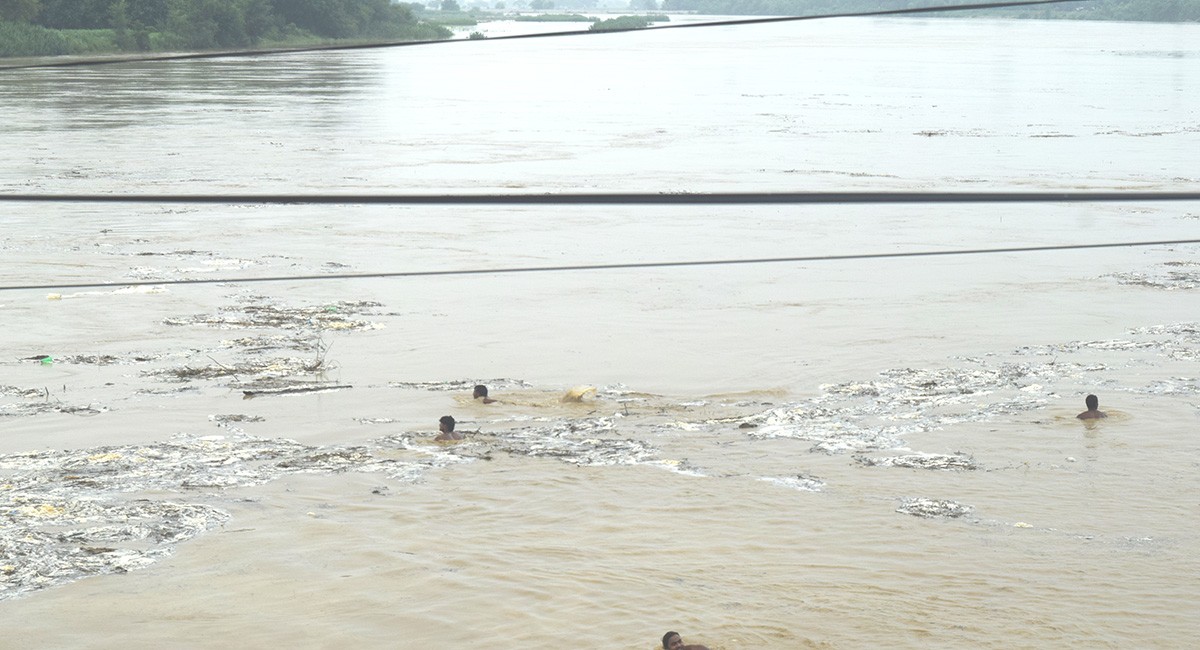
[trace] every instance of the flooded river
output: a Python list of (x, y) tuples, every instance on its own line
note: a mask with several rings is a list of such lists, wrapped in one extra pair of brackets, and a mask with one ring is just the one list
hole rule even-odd
[[(852, 254), (1200, 238), (1200, 204), (588, 207), (189, 206), (0, 203), (0, 285), (114, 282), (114, 288), (0, 291), (0, 622), (21, 647), (581, 647), (650, 650), (669, 628), (712, 648), (1188, 647), (1200, 622), (1200, 441), (1200, 256), (1194, 246), (590, 272), (126, 287), (122, 282)], [(669, 192), (851, 190), (1200, 190), (1200, 26), (979, 20), (844, 20), (510, 41), (464, 41), (417, 48), (1, 72), (0, 192), (85, 193)], [(435, 444), (438, 417), (450, 414), (466, 440)], [(1092, 392), (1110, 417), (1085, 423), (1074, 418)], [(474, 384), (487, 384), (496, 403), (472, 401)]]

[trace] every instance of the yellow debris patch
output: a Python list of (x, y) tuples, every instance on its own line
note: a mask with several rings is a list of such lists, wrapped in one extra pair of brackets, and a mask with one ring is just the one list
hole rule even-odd
[(22, 506), (16, 509), (19, 514), (30, 517), (49, 518), (59, 517), (64, 514), (64, 510), (57, 506), (50, 504), (40, 504), (35, 506), (31, 505)]

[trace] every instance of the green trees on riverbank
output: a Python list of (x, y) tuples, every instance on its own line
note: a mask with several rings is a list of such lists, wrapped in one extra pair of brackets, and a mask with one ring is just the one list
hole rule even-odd
[[(1200, 0), (1092, 0), (1085, 2), (1068, 2), (1062, 4), (958, 13), (957, 16), (997, 16), (1031, 18), (1067, 18), (1097, 20), (1171, 22), (1200, 22)], [(827, 13), (856, 12), (956, 4), (963, 4), (958, 0), (663, 0), (662, 7), (663, 11), (692, 11), (704, 14), (723, 15), (810, 15)]]
[(52, 55), (125, 50), (206, 49), (253, 47), (264, 44), (309, 43), (333, 39), (360, 39), (429, 40), (449, 37), (448, 29), (419, 21), (408, 4), (394, 4), (389, 0), (0, 0), (0, 56)]

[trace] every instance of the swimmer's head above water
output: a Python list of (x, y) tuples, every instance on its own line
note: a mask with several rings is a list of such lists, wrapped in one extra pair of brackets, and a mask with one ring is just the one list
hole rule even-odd
[(671, 630), (665, 634), (662, 639), (662, 647), (666, 650), (708, 650), (707, 646), (699, 645), (687, 645), (683, 644), (680, 634)]
[(1085, 404), (1087, 410), (1077, 415), (1077, 419), (1093, 419), (1106, 418), (1108, 415), (1098, 409), (1098, 397), (1093, 394), (1088, 394), (1085, 399)]
[(463, 435), (455, 431), (456, 421), (452, 416), (446, 415), (439, 418), (439, 435), (434, 439), (438, 441), (455, 440), (461, 440)]
[(472, 399), (480, 400), (485, 404), (489, 404), (497, 401), (488, 397), (488, 388), (484, 385), (481, 384), (474, 386)]

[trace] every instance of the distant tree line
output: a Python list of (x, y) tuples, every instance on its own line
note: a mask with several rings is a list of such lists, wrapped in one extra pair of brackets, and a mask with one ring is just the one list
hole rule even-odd
[[(1200, 0), (1092, 0), (1018, 8), (963, 12), (954, 12), (954, 16), (999, 16), (1033, 18), (1063, 18), (1105, 20), (1167, 22), (1200, 22)], [(828, 13), (855, 12), (960, 4), (965, 4), (960, 0), (662, 0), (661, 8), (666, 11), (691, 11), (704, 14), (721, 15), (811, 15)]]
[(267, 41), (322, 39), (444, 38), (450, 36), (447, 30), (419, 23), (408, 4), (394, 4), (389, 0), (0, 0), (0, 20), (33, 28), (27, 33), (40, 34), (39, 30), (112, 30), (124, 49), (156, 49), (182, 47), (197, 49), (247, 47)]

